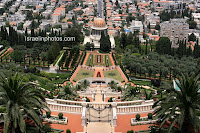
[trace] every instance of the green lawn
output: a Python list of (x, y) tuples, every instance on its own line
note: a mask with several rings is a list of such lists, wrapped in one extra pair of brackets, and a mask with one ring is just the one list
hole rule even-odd
[(95, 65), (101, 64), (102, 66), (103, 62), (103, 55), (101, 55), (101, 62), (99, 64), (97, 61), (97, 55), (95, 55)]
[(108, 57), (108, 62), (109, 66), (113, 66), (112, 65), (109, 55), (105, 55), (105, 66), (106, 64), (106, 60), (107, 62), (106, 58)]
[(93, 71), (82, 69), (81, 68), (74, 79), (76, 81), (78, 81), (85, 78), (93, 77), (94, 75), (94, 71)]
[(103, 71), (104, 77), (112, 78), (120, 82), (124, 81), (124, 80), (120, 74), (118, 70), (112, 70), (110, 71), (104, 71), (104, 73)]
[(142, 85), (151, 86), (151, 81), (147, 81), (137, 80), (130, 80), (136, 85)]
[[(99, 65), (100, 64), (102, 66), (106, 66), (106, 60), (107, 56), (108, 56), (108, 60), (109, 66), (113, 66), (112, 65), (111, 61), (108, 55), (102, 55), (101, 56), (101, 63), (97, 63), (97, 55), (93, 56), (94, 55), (90, 54), (87, 60), (86, 64), (87, 66), (92, 65), (92, 66), (95, 65)], [(95, 57), (95, 62), (93, 65), (93, 60)], [(91, 63), (90, 60), (90, 56), (91, 58)], [(103, 63), (104, 61), (105, 63)]]
[[(93, 56), (94, 55), (90, 54), (87, 60), (86, 64), (87, 66), (92, 65), (93, 65)], [(91, 58), (91, 63), (90, 60), (90, 56)]]

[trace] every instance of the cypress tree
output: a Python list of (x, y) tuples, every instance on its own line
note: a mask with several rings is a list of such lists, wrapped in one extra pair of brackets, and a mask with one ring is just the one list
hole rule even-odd
[(195, 58), (198, 58), (200, 55), (200, 46), (197, 44), (195, 44), (193, 54)]
[(100, 42), (100, 50), (104, 52), (109, 52), (111, 48), (111, 43), (108, 35), (105, 36), (104, 32), (102, 32)]

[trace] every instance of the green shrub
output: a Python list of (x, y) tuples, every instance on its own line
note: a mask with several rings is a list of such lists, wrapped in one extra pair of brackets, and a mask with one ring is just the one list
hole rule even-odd
[(85, 76), (89, 75), (89, 73), (88, 72), (84, 72), (84, 73), (81, 74)]
[(44, 132), (51, 132), (52, 130), (49, 125), (44, 125), (41, 130)]
[(110, 76), (115, 76), (116, 74), (111, 72), (107, 74)]
[(51, 112), (49, 111), (47, 112), (46, 113), (46, 117), (49, 118), (51, 117)]
[(90, 102), (90, 100), (87, 96), (86, 98), (86, 102)]
[(68, 129), (67, 128), (66, 133), (71, 133), (71, 131), (72, 130)]
[(59, 113), (58, 115), (59, 119), (63, 119), (63, 113)]
[(134, 133), (134, 131), (132, 130), (128, 131), (126, 132), (128, 133)]
[(148, 119), (152, 119), (153, 117), (152, 113), (148, 113)]
[(0, 107), (0, 113), (6, 113), (6, 108), (4, 107)]
[(113, 102), (113, 99), (112, 101), (113, 97), (110, 97), (108, 100), (108, 102)]
[(136, 120), (139, 121), (140, 119), (140, 114), (136, 114)]

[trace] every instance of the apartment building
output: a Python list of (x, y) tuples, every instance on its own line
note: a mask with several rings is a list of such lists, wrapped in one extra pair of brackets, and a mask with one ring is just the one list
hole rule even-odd
[(56, 23), (62, 18), (60, 17), (64, 17), (65, 15), (65, 8), (61, 7), (60, 7), (56, 9), (53, 14), (52, 17), (53, 22)]
[(135, 31), (143, 32), (143, 26), (142, 21), (137, 21), (133, 20), (130, 26), (130, 30), (133, 34), (134, 32)]
[(160, 15), (156, 12), (157, 13), (145, 14), (145, 24), (148, 25), (150, 24), (150, 28), (155, 28), (156, 24), (159, 24), (160, 22), (160, 17), (157, 15)]
[(197, 27), (200, 28), (200, 13), (192, 13), (192, 17), (193, 17), (195, 22), (197, 23)]
[(151, 5), (152, 7), (152, 9), (153, 7), (155, 11), (170, 10), (172, 9), (170, 8), (176, 9), (180, 9), (181, 5), (181, 1), (166, 0), (153, 0)]
[(172, 43), (173, 45), (177, 44), (178, 40), (188, 40), (189, 26), (189, 25), (190, 24), (186, 23), (186, 19), (172, 19), (169, 21), (167, 21), (160, 24), (161, 29), (160, 32), (160, 36), (163, 37), (168, 37)]

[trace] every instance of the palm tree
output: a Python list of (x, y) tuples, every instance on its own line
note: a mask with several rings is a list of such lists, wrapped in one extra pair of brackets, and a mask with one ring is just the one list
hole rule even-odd
[(85, 90), (90, 84), (91, 83), (87, 80), (83, 80), (85, 81), (81, 82), (81, 87), (82, 85)]
[(178, 128), (181, 132), (182, 133), (192, 133), (198, 131), (200, 128), (200, 121), (197, 115), (197, 113), (200, 109), (200, 93), (197, 92), (200, 88), (200, 84), (198, 83), (199, 75), (195, 77), (195, 76), (182, 75), (179, 79), (175, 82), (180, 89), (180, 91), (176, 90), (175, 88), (169, 89), (171, 90), (168, 95), (164, 98), (160, 99), (159, 101), (154, 104), (154, 107), (157, 107), (154, 112), (155, 113), (157, 117), (161, 119), (161, 122), (160, 127), (166, 122), (170, 122), (170, 127), (168, 128), (168, 132), (170, 132), (172, 128), (173, 128), (175, 124), (178, 124)]
[(78, 97), (77, 93), (75, 91), (76, 88), (73, 87), (72, 84), (68, 83), (67, 85), (63, 86), (62, 90), (59, 95), (59, 97), (67, 100), (70, 100), (75, 98)]
[(116, 89), (117, 87), (117, 83), (116, 82), (112, 80), (112, 81), (108, 83), (109, 87), (112, 89)]
[(27, 83), (23, 82), (23, 77), (17, 73), (13, 76), (11, 75), (6, 77), (2, 75), (0, 78), (0, 103), (1, 107), (5, 107), (6, 109), (6, 113), (4, 116), (4, 133), (12, 132), (13, 133), (26, 132), (26, 125), (24, 120), (27, 119), (31, 119), (39, 129), (43, 127), (42, 120), (40, 117), (41, 116), (43, 111), (47, 111), (49, 110), (45, 103), (45, 99), (43, 97), (40, 91), (36, 87), (35, 85), (29, 82)]
[(123, 98), (121, 99), (128, 101), (135, 100), (139, 99), (140, 95), (139, 97), (140, 89), (137, 87), (133, 87), (135, 86), (128, 85), (123, 92)]
[(145, 88), (144, 90), (145, 100), (149, 100), (152, 99), (153, 95), (152, 92), (148, 92)]

